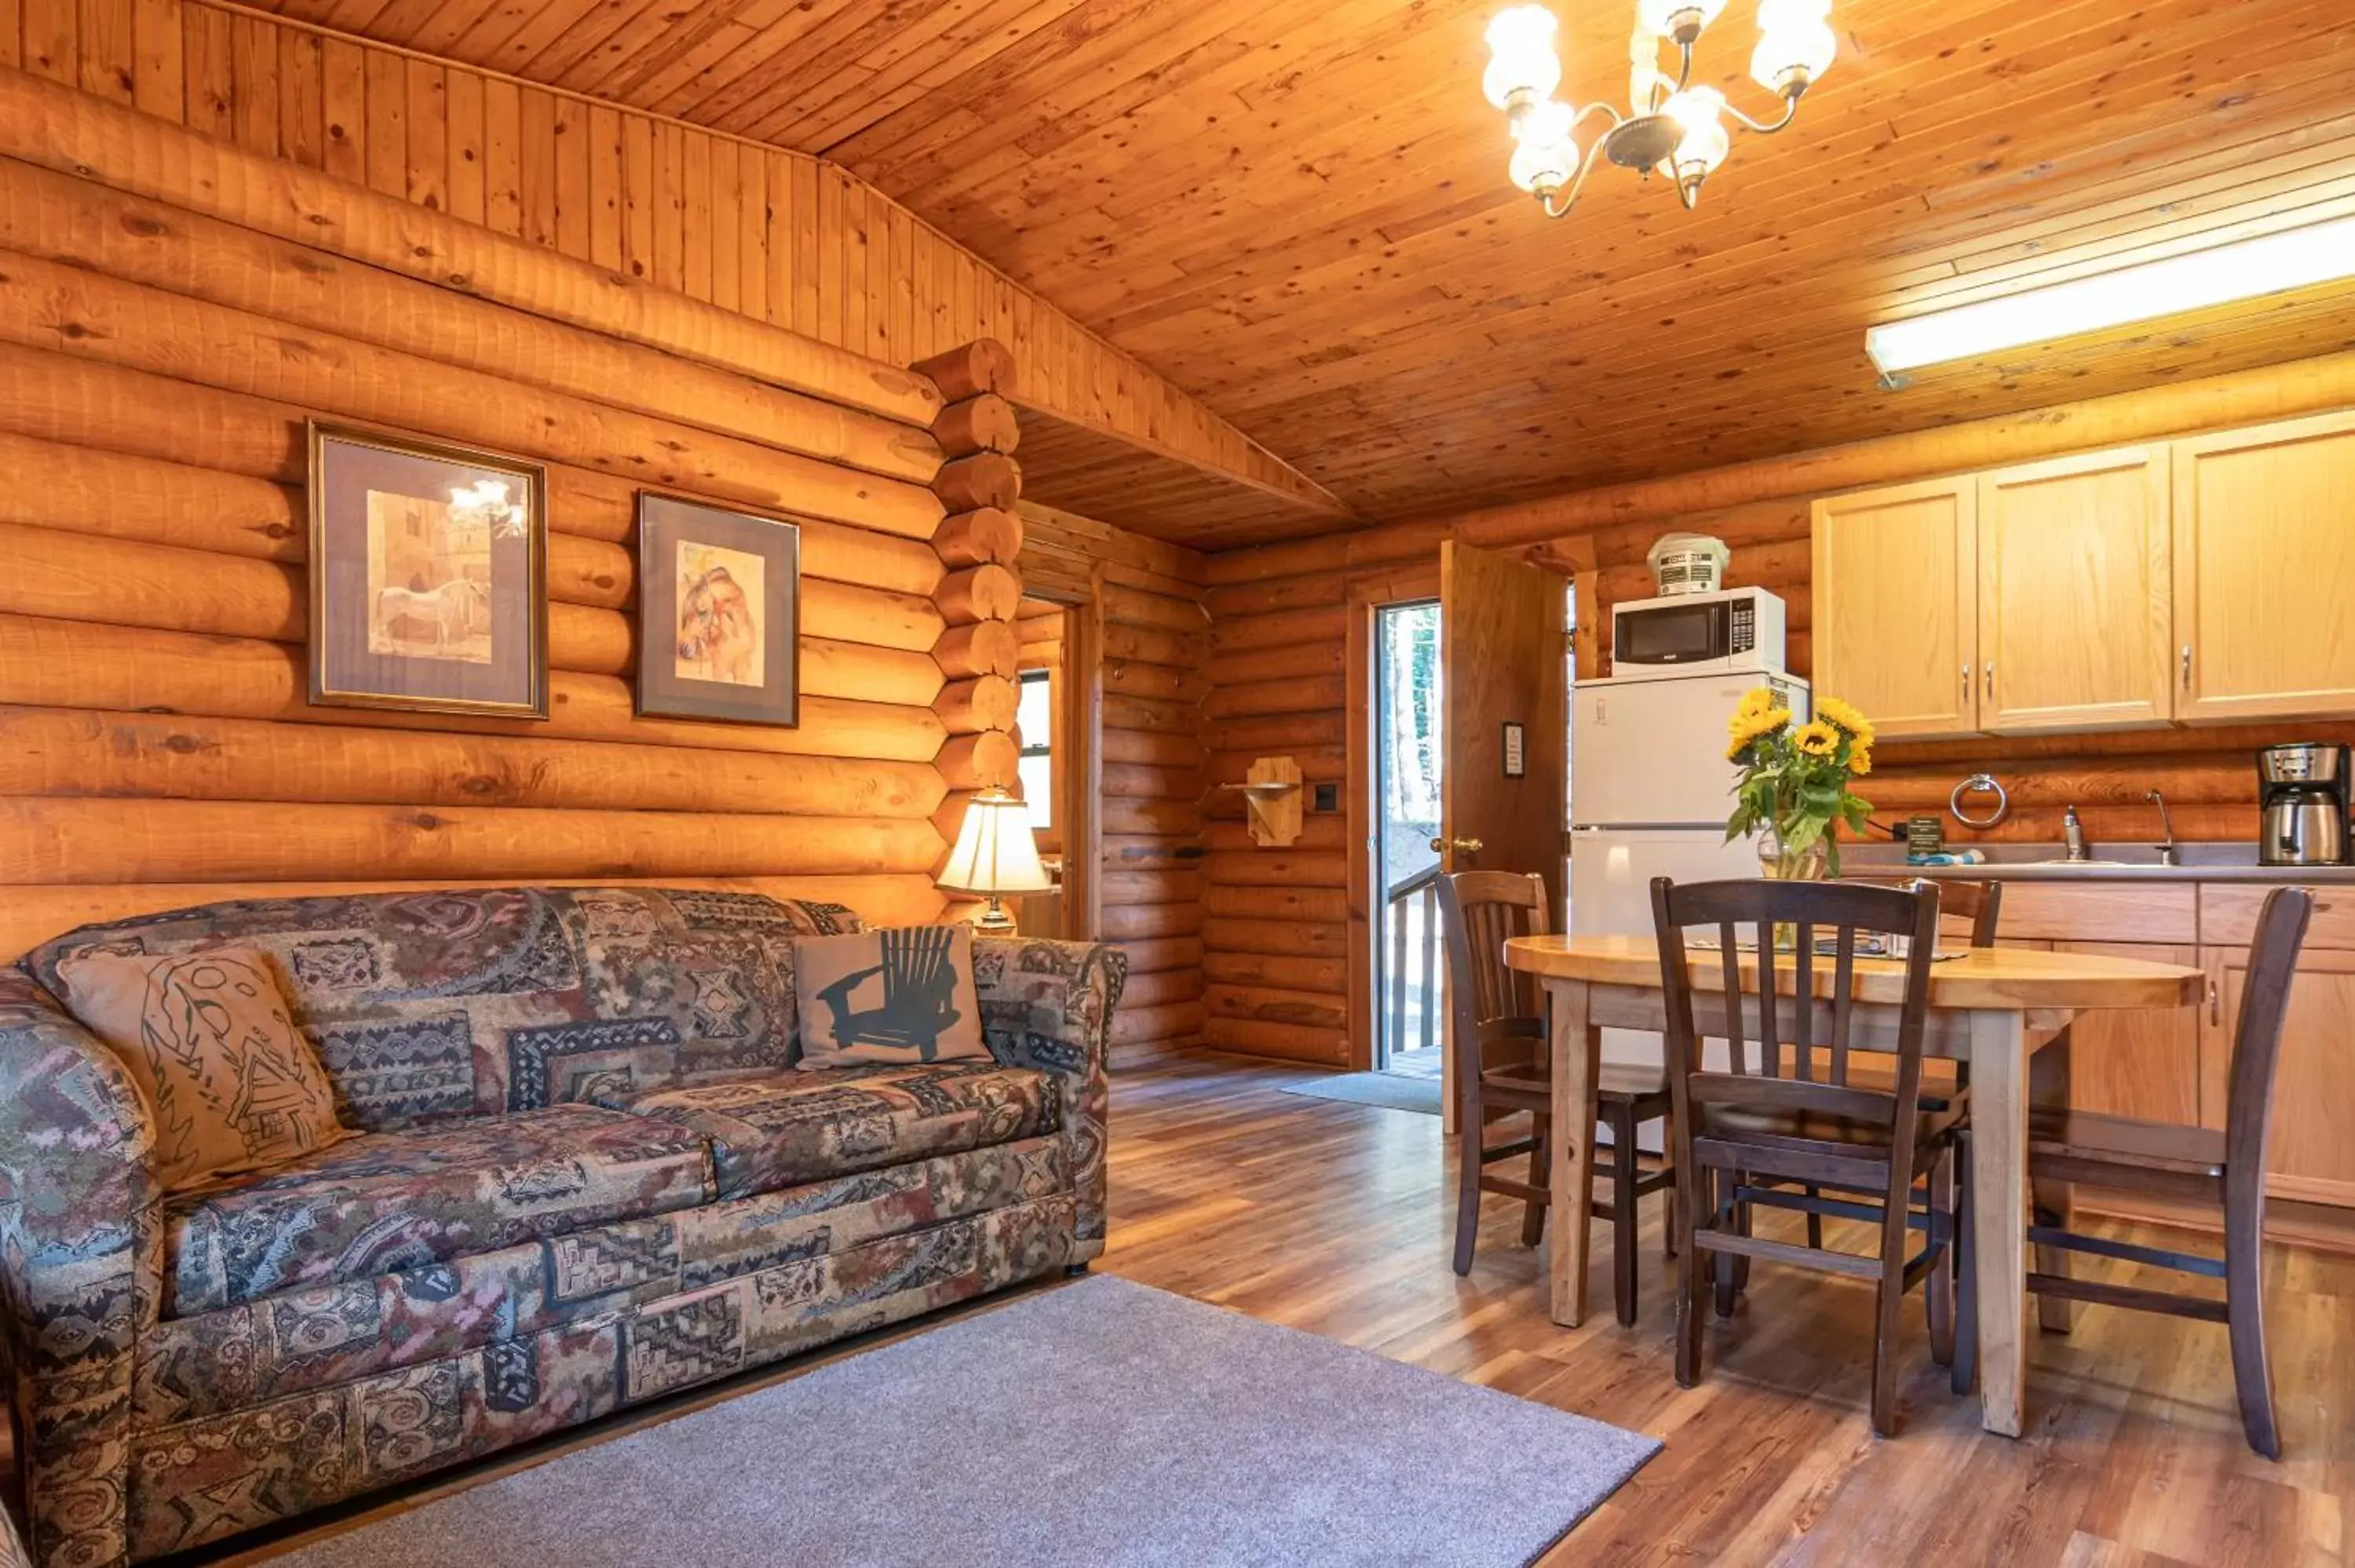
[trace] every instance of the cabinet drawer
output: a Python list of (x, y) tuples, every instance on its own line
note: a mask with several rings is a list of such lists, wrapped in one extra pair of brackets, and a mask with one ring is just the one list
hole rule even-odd
[[(2209, 947), (2245, 947), (2253, 938), (2257, 917), (2269, 887), (2253, 884), (2203, 884), (2199, 890), (2199, 940)], [(2305, 945), (2308, 950), (2355, 950), (2355, 885), (2324, 885), (2316, 886), (2317, 899)], [(2005, 926), (2009, 927), (2008, 901)]]
[(2007, 938), (2190, 945), (2199, 940), (2198, 889), (2190, 884), (2167, 885), (2108, 882), (2067, 883), (2009, 881), (2004, 884), (1998, 930)]

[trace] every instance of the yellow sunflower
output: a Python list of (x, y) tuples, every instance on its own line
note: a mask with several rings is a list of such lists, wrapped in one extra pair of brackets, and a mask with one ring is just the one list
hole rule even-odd
[(1793, 741), (1798, 750), (1812, 757), (1829, 757), (1837, 751), (1841, 740), (1840, 733), (1833, 726), (1819, 719), (1801, 726), (1794, 735)]
[(1824, 696), (1816, 703), (1816, 714), (1818, 719), (1827, 721), (1853, 737), (1860, 747), (1870, 747), (1874, 742), (1876, 736), (1873, 725), (1853, 705), (1838, 697)]
[(1754, 718), (1774, 711), (1777, 706), (1776, 694), (1770, 686), (1760, 686), (1747, 691), (1736, 711), (1736, 718)]
[(1872, 769), (1871, 756), (1869, 745), (1859, 745), (1852, 751), (1849, 762), (1849, 769), (1852, 775), (1859, 778), (1869, 775)]
[(1787, 708), (1770, 707), (1759, 712), (1738, 711), (1728, 726), (1730, 740), (1727, 755), (1731, 760), (1753, 741), (1779, 730), (1790, 722), (1792, 715)]

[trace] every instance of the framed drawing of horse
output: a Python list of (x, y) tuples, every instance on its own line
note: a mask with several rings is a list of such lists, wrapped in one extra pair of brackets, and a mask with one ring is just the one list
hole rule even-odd
[(309, 428), (309, 657), (311, 702), (320, 705), (544, 718), (549, 715), (546, 563), (546, 477), (542, 467), (516, 459), (378, 430), (314, 421)]
[(661, 493), (642, 490), (637, 498), (640, 636), (635, 709), (640, 715), (720, 720), (791, 726), (798, 724), (799, 528), (791, 522), (713, 506)]

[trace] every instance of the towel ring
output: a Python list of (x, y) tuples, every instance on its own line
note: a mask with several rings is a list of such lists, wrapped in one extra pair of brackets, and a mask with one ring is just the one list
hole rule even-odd
[[(1950, 812), (1957, 822), (1966, 828), (1979, 830), (1991, 828), (2000, 823), (2009, 813), (2009, 798), (2004, 787), (1990, 774), (1979, 773), (1971, 776), (1957, 785), (1950, 796)], [(1993, 793), (1996, 802), (1991, 812), (1984, 818), (1974, 818), (1965, 813), (1962, 801), (1966, 795)]]

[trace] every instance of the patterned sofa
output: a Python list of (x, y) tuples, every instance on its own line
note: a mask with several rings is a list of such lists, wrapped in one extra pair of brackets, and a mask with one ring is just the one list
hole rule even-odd
[[(227, 903), (79, 929), (38, 948), (0, 982), (0, 1286), (33, 1548), (44, 1567), (144, 1561), (588, 1422), (624, 1406), (1091, 1259), (1103, 1250), (1106, 1040), (1126, 966), (1116, 948), (1048, 941), (978, 939), (975, 963), (990, 1060), (815, 1071), (794, 1069), (794, 938), (859, 928), (849, 910), (722, 892), (508, 889)], [(174, 953), (234, 943), (274, 953), (356, 1136), (277, 1172), (185, 1193), (158, 1191), (146, 1106), (114, 1058), (62, 1008), (59, 960), (87, 950)]]

